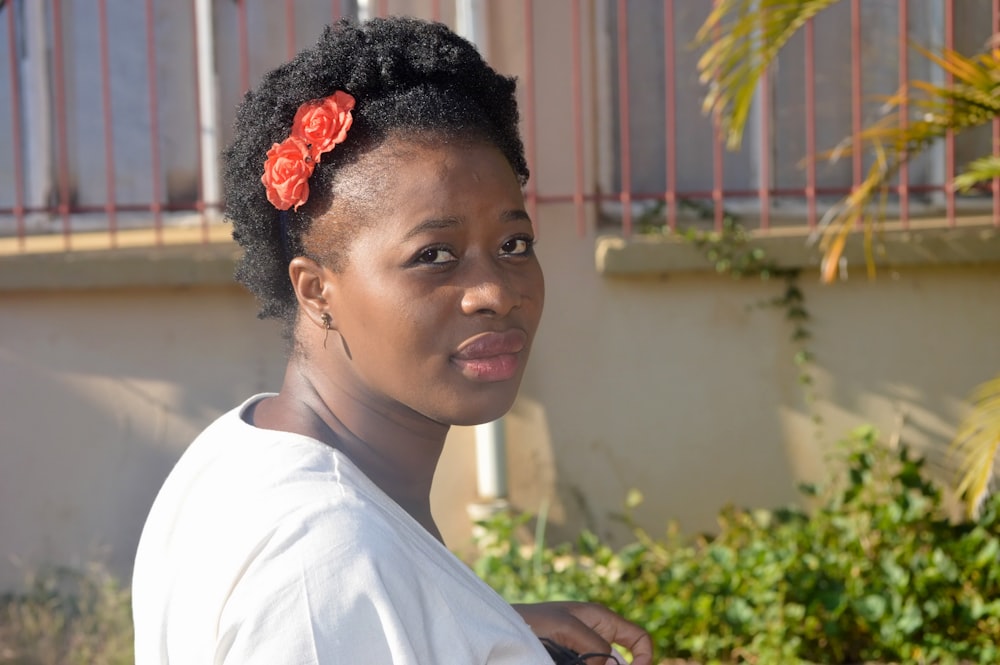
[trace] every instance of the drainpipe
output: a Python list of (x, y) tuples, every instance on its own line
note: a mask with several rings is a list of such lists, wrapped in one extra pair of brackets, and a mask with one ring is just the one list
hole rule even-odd
[(484, 502), (505, 504), (508, 492), (507, 481), (506, 447), (504, 422), (502, 418), (494, 421), (476, 426), (475, 430), (477, 467), (477, 488), (480, 499)]
[[(476, 521), (484, 519), (508, 507), (507, 497), (508, 493), (505, 430), (503, 420), (499, 419), (495, 421), (475, 426), (476, 452), (477, 488), (479, 501), (467, 507), (471, 518)], [(476, 46), (481, 55), (487, 57), (489, 52), (486, 5), (486, 0), (456, 0), (455, 6), (457, 32)]]
[(356, 14), (359, 22), (364, 22), (373, 16), (371, 4), (371, 0), (357, 0)]
[(480, 54), (485, 58), (489, 55), (487, 4), (486, 0), (456, 0), (456, 23), (457, 33), (475, 45)]
[(218, 179), (219, 169), (218, 159), (219, 147), (218, 119), (216, 85), (216, 75), (214, 59), (214, 39), (212, 5), (212, 0), (195, 0), (194, 7), (195, 14), (198, 90), (199, 135), (201, 164), (202, 203), (219, 205), (221, 199)]
[[(51, 113), (53, 106), (51, 99), (48, 60), (47, 20), (45, 4), (41, 2), (22, 3), (23, 41), (19, 76), (24, 99), (22, 109), (24, 142), (23, 155), (26, 166), (27, 195), (25, 202), (25, 207), (43, 210), (49, 206), (51, 193), (54, 185), (52, 176), (54, 169), (52, 154)], [(26, 216), (30, 223), (38, 222), (47, 218), (42, 212)], [(8, 3), (7, 11), (15, 11), (14, 3)]]

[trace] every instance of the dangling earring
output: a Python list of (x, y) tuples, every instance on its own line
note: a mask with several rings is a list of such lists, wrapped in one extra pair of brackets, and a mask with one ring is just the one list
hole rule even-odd
[(332, 318), (330, 314), (325, 311), (321, 316), (321, 320), (325, 328), (326, 334), (325, 332), (323, 343), (323, 348), (326, 349), (326, 343), (329, 332), (332, 328)]

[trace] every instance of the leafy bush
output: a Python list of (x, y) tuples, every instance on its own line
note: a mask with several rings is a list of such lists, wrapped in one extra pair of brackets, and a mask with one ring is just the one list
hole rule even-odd
[[(904, 448), (892, 452), (879, 444), (874, 430), (867, 428), (855, 432), (843, 448), (840, 474), (825, 488), (803, 486), (803, 492), (818, 506), (810, 513), (794, 508), (770, 511), (727, 509), (720, 515), (718, 536), (684, 542), (673, 529), (662, 542), (633, 526), (637, 541), (615, 551), (592, 533), (583, 533), (573, 545), (527, 547), (516, 536), (529, 518), (503, 515), (485, 523), (475, 570), (509, 600), (529, 602), (550, 599), (592, 600), (603, 603), (649, 630), (660, 655), (710, 662), (796, 663), (856, 663), (866, 661), (921, 663), (1000, 663), (1000, 496), (992, 497), (975, 523), (953, 524), (941, 517), (941, 494), (924, 473), (923, 463)], [(634, 493), (629, 508), (642, 499)]]
[(30, 579), (26, 593), (0, 595), (0, 665), (130, 665), (134, 662), (133, 639), (129, 591), (100, 566), (93, 565), (82, 571), (65, 568), (53, 569)]

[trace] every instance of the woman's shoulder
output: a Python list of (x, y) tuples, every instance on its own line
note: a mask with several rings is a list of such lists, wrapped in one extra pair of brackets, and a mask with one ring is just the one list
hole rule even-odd
[(200, 434), (182, 456), (162, 486), (149, 517), (145, 530), (168, 532), (172, 547), (201, 549), (214, 544), (233, 553), (231, 544), (247, 550), (243, 555), (261, 554), (260, 542), (283, 542), (282, 548), (307, 556), (311, 542), (322, 543), (320, 549), (329, 553), (342, 547), (362, 556), (365, 551), (382, 552), (400, 548), (427, 550), (437, 544), (398, 506), (374, 485), (343, 453), (315, 439), (298, 434), (255, 427), (241, 417), (249, 405), (265, 396), (257, 396), (219, 417)]

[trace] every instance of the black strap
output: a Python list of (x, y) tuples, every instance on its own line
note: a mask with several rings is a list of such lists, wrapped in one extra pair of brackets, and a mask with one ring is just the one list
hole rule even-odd
[(587, 660), (594, 658), (602, 658), (606, 661), (615, 657), (611, 654), (597, 653), (592, 653), (580, 654), (547, 638), (540, 638), (540, 640), (553, 660), (556, 665), (588, 665)]

